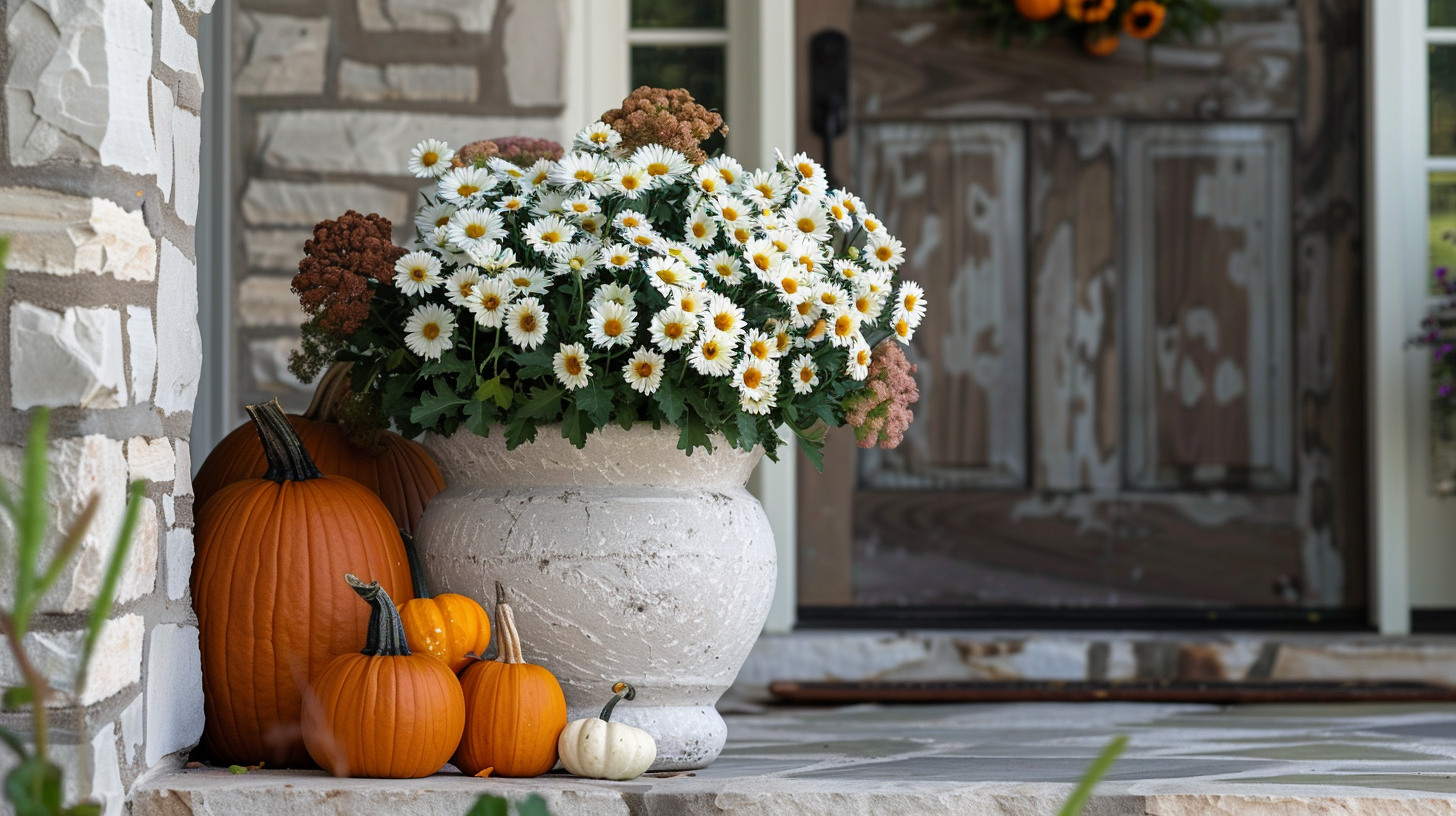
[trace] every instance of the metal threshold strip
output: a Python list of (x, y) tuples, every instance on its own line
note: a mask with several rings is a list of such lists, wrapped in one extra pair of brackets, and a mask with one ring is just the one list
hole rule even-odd
[(783, 703), (838, 705), (863, 703), (1102, 702), (1208, 703), (1213, 704), (1371, 702), (1456, 702), (1456, 687), (1418, 682), (1307, 682), (1121, 681), (1115, 682), (1027, 681), (797, 682), (781, 681), (770, 684), (770, 692)]

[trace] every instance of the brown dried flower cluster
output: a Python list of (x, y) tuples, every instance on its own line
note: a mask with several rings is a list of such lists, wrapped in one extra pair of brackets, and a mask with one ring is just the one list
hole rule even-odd
[(461, 147), (455, 154), (451, 161), (452, 165), (456, 167), (477, 166), (482, 165), (490, 158), (497, 155), (500, 151), (497, 143), (493, 140), (486, 139), (469, 143)]
[(699, 144), (717, 131), (726, 135), (728, 131), (721, 116), (696, 103), (690, 93), (681, 88), (670, 90), (641, 86), (623, 100), (622, 107), (605, 112), (600, 119), (622, 135), (621, 150), (626, 153), (648, 144), (659, 144), (682, 152), (693, 164), (702, 164), (708, 157)]
[(392, 222), (376, 214), (362, 215), (352, 209), (336, 219), (319, 222), (314, 229), (313, 237), (304, 243), (305, 257), (299, 264), (299, 273), (292, 279), (292, 289), (298, 295), (304, 312), (317, 317), (319, 328), (341, 337), (353, 334), (368, 316), (372, 294), (369, 284), (371, 278), (385, 285), (392, 285), (394, 263), (407, 252), (392, 242)]
[(553, 140), (519, 136), (509, 136), (472, 142), (461, 147), (452, 160), (452, 165), (457, 167), (472, 166), (483, 166), (491, 157), (497, 157), (522, 167), (531, 167), (538, 159), (559, 160), (564, 153), (563, 146)]

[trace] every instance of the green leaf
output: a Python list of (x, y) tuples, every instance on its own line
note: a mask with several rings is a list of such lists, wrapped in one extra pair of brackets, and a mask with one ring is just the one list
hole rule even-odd
[(391, 371), (395, 370), (404, 362), (407, 351), (405, 348), (398, 348), (387, 357), (385, 361), (385, 366), (386, 370)]
[(612, 392), (597, 379), (593, 379), (584, 387), (574, 392), (576, 404), (589, 416), (593, 424), (598, 427), (604, 426), (610, 421), (613, 404)]
[(553, 386), (539, 386), (532, 389), (531, 395), (517, 413), (523, 417), (545, 421), (552, 421), (560, 414), (564, 389)]
[(490, 795), (482, 795), (467, 813), (466, 816), (509, 816), (509, 801), (501, 797)]
[(27, 748), (23, 740), (16, 734), (8, 728), (0, 726), (0, 740), (14, 752), (19, 759), (23, 759), (28, 756)]
[(421, 376), (431, 378), (448, 374), (473, 373), (473, 367), (469, 361), (464, 360), (452, 353), (442, 355), (439, 360), (427, 362), (420, 369)]
[(34, 702), (34, 689), (29, 686), (7, 687), (0, 699), (0, 703), (6, 711), (20, 711)]
[(98, 803), (90, 801), (85, 801), (74, 805), (70, 808), (63, 812), (63, 816), (101, 816), (103, 809), (102, 805)]
[(686, 410), (682, 421), (678, 449), (685, 451), (690, 457), (695, 449), (701, 447), (712, 453), (711, 441), (708, 435), (706, 426), (702, 419), (693, 410)]
[(795, 435), (801, 450), (818, 472), (823, 472), (823, 451), (824, 443), (822, 433), (816, 437), (797, 432)]
[(538, 794), (531, 794), (529, 797), (517, 803), (517, 813), (521, 816), (550, 816), (550, 812), (544, 799)]
[(37, 598), (35, 590), (35, 577), (41, 545), (46, 531), (48, 510), (45, 493), (48, 476), (48, 431), (50, 414), (46, 407), (35, 408), (24, 457), (20, 498), (15, 522), (17, 573), (16, 572), (13, 616), (16, 638), (21, 637), (28, 630), (32, 610)]
[(512, 352), (512, 358), (519, 368), (518, 375), (521, 379), (530, 379), (549, 376), (553, 373), (552, 360), (554, 354), (542, 346), (529, 351), (521, 352)]
[(499, 375), (482, 383), (475, 393), (474, 398), (479, 401), (492, 400), (503, 410), (509, 410), (515, 396), (515, 392), (503, 382)]
[(71, 524), (62, 543), (57, 549), (46, 572), (39, 581), (36, 587), (37, 594), (43, 595), (58, 579), (79, 548), (99, 506), (99, 496), (93, 494), (80, 515)]
[(489, 403), (477, 400), (467, 403), (464, 409), (465, 420), (464, 424), (467, 429), (478, 436), (489, 437), (489, 432), (495, 421), (495, 412)]
[(133, 542), (134, 534), (139, 522), (141, 509), (144, 498), (146, 483), (139, 480), (130, 484), (129, 497), (122, 524), (96, 599), (89, 613), (75, 688), (84, 688), (92, 654), (103, 626), (109, 618), (123, 570)]
[(674, 424), (681, 424), (681, 420), (685, 410), (685, 403), (682, 394), (669, 378), (664, 376), (653, 396), (668, 421)]
[(248, 773), (248, 769), (243, 766), (234, 764), (229, 766), (228, 771), (232, 774), (239, 775)]
[(62, 774), (61, 769), (40, 755), (32, 755), (17, 766), (6, 776), (5, 785), (6, 797), (14, 807), (16, 816), (52, 816), (60, 811), (62, 800)]
[(444, 416), (458, 414), (458, 407), (467, 403), (442, 380), (435, 380), (435, 392), (422, 395), (419, 404), (410, 411), (410, 421), (425, 427), (432, 427)]
[(522, 444), (535, 440), (537, 428), (535, 424), (526, 418), (519, 416), (506, 427), (506, 438), (508, 450), (513, 450)]
[(1109, 771), (1128, 744), (1128, 736), (1120, 735), (1113, 740), (1087, 769), (1069, 798), (1059, 812), (1059, 816), (1079, 816), (1101, 778)]
[(584, 447), (587, 435), (587, 431), (582, 422), (582, 413), (575, 404), (568, 404), (562, 412), (562, 436), (572, 442), (573, 445), (579, 449)]

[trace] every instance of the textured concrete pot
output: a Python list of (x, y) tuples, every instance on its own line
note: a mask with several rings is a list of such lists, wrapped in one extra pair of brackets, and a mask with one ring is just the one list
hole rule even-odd
[(508, 452), (500, 430), (485, 439), (463, 430), (447, 438), (428, 434), (423, 442), (442, 470), (448, 487), (430, 501), (415, 539), (430, 589), (469, 595), (490, 608), (497, 579), (507, 587), (527, 660), (548, 667), (561, 682), (572, 719), (597, 716), (615, 681), (626, 680), (638, 687), (637, 701), (618, 706), (612, 719), (648, 730), (658, 742), (657, 770), (702, 768), (718, 756), (726, 740), (726, 726), (713, 706), (739, 672), (765, 621), (776, 579), (776, 550), (767, 517), (744, 485), (761, 454), (740, 452), (721, 443), (710, 456), (699, 450), (689, 458), (676, 448), (678, 432), (638, 425), (628, 432), (612, 425), (591, 436), (581, 451), (560, 437), (558, 427), (541, 427), (536, 442)]

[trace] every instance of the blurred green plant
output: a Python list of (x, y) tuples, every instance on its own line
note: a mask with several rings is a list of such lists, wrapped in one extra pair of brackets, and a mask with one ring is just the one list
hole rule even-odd
[[(100, 816), (102, 805), (88, 801), (67, 807), (63, 803), (63, 770), (51, 760), (47, 703), (55, 692), (50, 679), (38, 669), (25, 650), (24, 637), (35, 621), (35, 611), (43, 596), (54, 586), (78, 551), (100, 502), (94, 494), (63, 536), (49, 563), (42, 565), (42, 550), (49, 524), (49, 507), (45, 496), (49, 475), (48, 452), (49, 410), (37, 407), (32, 418), (18, 486), (0, 485), (0, 509), (12, 520), (15, 540), (0, 545), (11, 545), (10, 563), (3, 568), (14, 571), (14, 596), (9, 608), (0, 608), (0, 629), (25, 683), (5, 690), (0, 700), (7, 711), (30, 710), (31, 732), (27, 737), (0, 726), (0, 739), (16, 755), (17, 763), (4, 779), (4, 794), (18, 816)], [(103, 625), (108, 620), (140, 513), (145, 484), (139, 481), (131, 484), (123, 522), (96, 599), (87, 617), (75, 687), (78, 693), (85, 687), (87, 670)], [(7, 241), (0, 238), (0, 290), (4, 287)]]
[[(508, 800), (502, 797), (491, 795), (482, 795), (476, 802), (466, 816), (509, 816), (511, 804)], [(515, 811), (518, 816), (550, 816), (550, 812), (544, 799), (540, 795), (533, 794), (522, 801), (515, 803)]]
[(1080, 816), (1096, 786), (1111, 768), (1126, 748), (1129, 738), (1125, 735), (1120, 735), (1113, 740), (1093, 762), (1084, 773), (1071, 795), (1059, 812), (1059, 816)]

